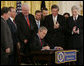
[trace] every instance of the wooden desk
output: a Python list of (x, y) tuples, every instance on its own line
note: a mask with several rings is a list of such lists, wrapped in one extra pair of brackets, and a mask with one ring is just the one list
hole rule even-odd
[[(64, 63), (68, 62), (68, 65), (70, 65), (70, 62), (74, 62), (74, 65), (76, 60), (73, 61), (73, 60), (63, 62), (65, 61), (59, 62), (57, 61), (59, 61), (57, 57), (61, 57), (62, 55), (57, 53), (62, 52), (60, 53), (64, 52), (62, 53), (67, 52), (73, 52), (71, 51), (76, 52), (78, 51), (76, 50), (59, 50), (61, 51), (53, 50), (43, 50), (39, 51), (33, 51), (28, 54), (30, 55), (24, 55), (26, 59), (27, 57), (31, 59), (32, 62), (30, 63), (34, 64), (37, 63), (50, 65), (53, 64), (64, 64), (62, 63), (66, 64)], [(25, 60), (28, 61), (30, 60)]]
[[(57, 51), (57, 50), (41, 50), (41, 51), (33, 51), (33, 52), (31, 52), (31, 56), (32, 56), (33, 60), (35, 62), (35, 61), (39, 61), (40, 62), (40, 61), (44, 61), (45, 63), (47, 63), (47, 64), (55, 63), (55, 64), (61, 64), (61, 63), (69, 62), (70, 63), (70, 62), (75, 62), (77, 60), (76, 58), (78, 58), (76, 57), (76, 52), (77, 52), (77, 50), (60, 50), (60, 51)], [(64, 56), (65, 57), (60, 60), (59, 58), (56, 57), (61, 57)], [(72, 57), (67, 57), (68, 56), (71, 55), (71, 52), (72, 52)], [(75, 58), (72, 60), (68, 58)], [(63, 55), (60, 54), (61, 53), (63, 52), (64, 54)], [(64, 59), (64, 61), (61, 61), (62, 60)], [(65, 54), (66, 54), (66, 57)], [(58, 54), (59, 53), (59, 54)], [(68, 54), (67, 53), (68, 53)], [(74, 56), (74, 57), (73, 56)], [(66, 58), (66, 59), (65, 59)], [(59, 62), (60, 61), (60, 62)], [(75, 63), (74, 63), (75, 64)]]

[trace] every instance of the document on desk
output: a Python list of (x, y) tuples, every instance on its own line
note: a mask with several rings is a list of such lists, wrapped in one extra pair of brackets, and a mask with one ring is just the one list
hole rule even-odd
[(41, 49), (41, 51), (57, 51), (57, 49), (48, 49), (44, 50), (46, 49)]

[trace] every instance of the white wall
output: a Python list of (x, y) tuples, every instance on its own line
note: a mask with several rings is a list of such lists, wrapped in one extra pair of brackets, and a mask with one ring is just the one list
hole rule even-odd
[[(83, 11), (83, 9), (80, 5), (84, 6), (83, 5), (83, 1), (59, 1), (58, 5), (60, 10), (59, 9), (59, 14), (64, 14), (66, 12), (70, 13), (70, 15), (72, 15), (71, 12), (71, 7), (74, 5), (78, 6), (80, 9), (81, 12), (81, 8)], [(82, 12), (78, 13), (80, 14)]]

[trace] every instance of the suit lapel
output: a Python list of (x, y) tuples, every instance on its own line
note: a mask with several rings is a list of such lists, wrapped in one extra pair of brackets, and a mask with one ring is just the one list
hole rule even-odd
[(13, 23), (12, 21), (9, 17), (10, 22), (14, 28), (15, 30), (17, 28), (15, 24), (14, 25), (14, 21)]
[(60, 15), (58, 13), (57, 20), (60, 25), (61, 20), (60, 22), (60, 16), (59, 18)]
[(39, 46), (41, 46), (41, 42), (39, 36), (38, 35), (36, 36), (38, 40)]
[[(27, 21), (24, 15), (22, 13), (22, 20), (23, 18), (22, 25), (24, 22), (24, 24), (29, 31), (29, 25), (28, 27)], [(30, 19), (29, 20), (30, 22)]]
[(54, 25), (53, 16), (51, 14), (50, 16), (52, 24), (53, 27)]

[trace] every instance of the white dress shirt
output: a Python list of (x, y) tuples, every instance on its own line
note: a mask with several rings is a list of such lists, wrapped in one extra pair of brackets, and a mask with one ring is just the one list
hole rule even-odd
[[(74, 21), (78, 19), (78, 14), (75, 18), (73, 15), (73, 19)], [(72, 34), (75, 34), (73, 32), (72, 30)], [(79, 32), (78, 33), (79, 35)]]
[(15, 26), (17, 29), (17, 27), (14, 21), (12, 20), (14, 20), (11, 16), (10, 18), (11, 20)]
[(40, 27), (40, 19), (39, 21), (37, 20), (36, 19), (36, 23), (38, 27), (39, 29)]
[(73, 15), (73, 19), (74, 21), (78, 19), (78, 14), (75, 18)]
[(11, 16), (10, 18), (13, 23), (13, 18)]
[(56, 24), (57, 20), (57, 16), (53, 16), (54, 26)]

